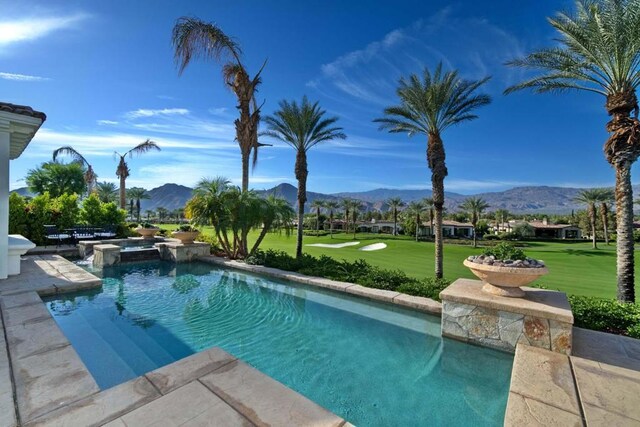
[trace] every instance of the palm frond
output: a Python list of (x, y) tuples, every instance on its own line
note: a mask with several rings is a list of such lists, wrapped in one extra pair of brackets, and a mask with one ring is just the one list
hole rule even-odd
[(53, 161), (56, 161), (60, 155), (67, 155), (73, 158), (77, 162), (84, 166), (88, 167), (90, 166), (87, 160), (76, 150), (70, 146), (63, 146), (53, 151)]
[(142, 154), (153, 150), (157, 151), (161, 151), (160, 147), (153, 141), (149, 139), (139, 144), (135, 147), (126, 152), (123, 157), (129, 155), (130, 159), (135, 154)]

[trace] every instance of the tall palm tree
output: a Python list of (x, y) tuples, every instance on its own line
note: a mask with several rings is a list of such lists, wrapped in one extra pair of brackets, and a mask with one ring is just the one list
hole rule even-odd
[(429, 213), (430, 229), (430, 234), (433, 235), (434, 225), (434, 205), (433, 198), (423, 198), (422, 201)]
[(503, 224), (509, 220), (509, 216), (510, 214), (508, 210), (504, 209), (496, 209), (494, 213), (495, 218), (496, 222), (496, 231), (500, 232), (499, 231), (499, 227)]
[(307, 151), (317, 145), (335, 139), (345, 139), (346, 135), (342, 132), (342, 128), (333, 125), (338, 121), (337, 117), (325, 118), (325, 111), (320, 108), (318, 102), (312, 103), (304, 96), (300, 105), (295, 101), (282, 100), (279, 104), (279, 109), (271, 116), (267, 116), (264, 120), (268, 129), (264, 134), (284, 142), (296, 150), (295, 175), (298, 182), (298, 224), (297, 233), (296, 256), (301, 258), (302, 254), (303, 222), (304, 216), (304, 206), (307, 199), (306, 190), (306, 185), (308, 173), (307, 166)]
[(167, 209), (163, 207), (159, 207), (156, 209), (157, 213), (158, 219), (160, 223), (163, 223), (168, 214), (169, 213)]
[(153, 150), (160, 151), (160, 147), (153, 141), (148, 139), (123, 154), (114, 151), (114, 156), (120, 158), (116, 172), (116, 176), (120, 179), (120, 207), (124, 210), (126, 207), (126, 180), (130, 174), (130, 170), (125, 159), (128, 155), (131, 159), (135, 153), (139, 155)]
[(94, 190), (98, 196), (101, 201), (105, 203), (115, 202), (118, 197), (118, 187), (113, 183), (105, 181), (101, 182), (98, 182)]
[(150, 196), (144, 188), (137, 187), (133, 187), (127, 190), (127, 198), (129, 198), (131, 206), (135, 206), (136, 217), (138, 222), (140, 221), (141, 217), (140, 212), (141, 214), (141, 200), (147, 200), (151, 198)]
[(256, 252), (267, 233), (269, 231), (275, 227), (284, 228), (288, 236), (291, 229), (292, 220), (295, 216), (295, 212), (294, 210), (286, 199), (274, 195), (270, 195), (263, 199), (262, 199), (260, 215), (263, 223), (262, 229), (258, 237), (249, 253), (249, 257)]
[(314, 199), (311, 204), (311, 208), (312, 208), (316, 210), (316, 233), (319, 234), (320, 214), (320, 210), (325, 207), (325, 203), (324, 201), (319, 199)]
[(86, 170), (84, 173), (84, 179), (87, 186), (87, 193), (91, 194), (93, 192), (97, 182), (97, 175), (93, 169), (92, 165), (88, 162), (84, 156), (83, 156), (71, 146), (63, 146), (53, 151), (53, 161), (55, 162), (60, 155), (68, 155), (72, 157), (74, 161), (82, 165)]
[(444, 180), (448, 173), (445, 162), (445, 149), (441, 136), (446, 129), (459, 123), (476, 119), (475, 109), (490, 103), (490, 96), (483, 94), (476, 94), (477, 90), (488, 81), (489, 77), (476, 81), (461, 79), (456, 71), (443, 72), (441, 62), (432, 74), (426, 67), (421, 78), (416, 73), (407, 78), (401, 78), (397, 92), (400, 101), (399, 105), (386, 108), (384, 111), (385, 117), (377, 119), (381, 130), (387, 130), (394, 133), (406, 133), (410, 136), (418, 134), (427, 135), (427, 163), (432, 173), (432, 194), (435, 211), (435, 274), (438, 279), (443, 277), (442, 219), (444, 200)]
[(394, 197), (396, 198), (391, 198), (386, 201), (387, 204), (392, 211), (394, 224), (393, 231), (393, 235), (397, 237), (397, 222), (398, 210), (406, 205), (400, 197)]
[(609, 245), (609, 205), (614, 198), (614, 192), (610, 189), (599, 189), (601, 194), (600, 201), (600, 207), (601, 217), (603, 228), (603, 232), (606, 245)]
[(146, 216), (146, 220), (148, 223), (151, 219), (151, 217), (154, 213), (154, 211), (153, 210), (146, 209), (148, 210), (145, 210)]
[(353, 237), (354, 241), (356, 238), (357, 228), (357, 222), (358, 214), (362, 208), (363, 207), (363, 203), (359, 200), (353, 199), (351, 199), (349, 203), (350, 204), (351, 214), (353, 226)]
[(416, 227), (415, 234), (415, 241), (417, 242), (419, 238), (419, 232), (421, 225), (421, 214), (425, 211), (426, 205), (420, 201), (414, 201), (409, 203), (405, 211), (406, 214), (413, 217), (415, 220)]
[(349, 223), (351, 208), (352, 203), (350, 199), (342, 199), (340, 203), (345, 215), (344, 232), (348, 234), (350, 228)]
[(529, 87), (538, 93), (577, 90), (600, 94), (606, 98), (605, 109), (612, 119), (605, 125), (610, 135), (604, 146), (605, 157), (615, 170), (616, 178), (615, 194), (617, 225), (617, 296), (620, 301), (635, 302), (634, 275), (633, 201), (631, 179), (631, 167), (640, 155), (640, 122), (638, 118), (638, 102), (636, 93), (640, 80), (640, 0), (576, 0), (574, 14), (560, 13), (549, 21), (559, 34), (554, 47), (539, 50), (523, 58), (511, 61), (509, 65), (540, 71), (539, 75), (507, 89), (506, 94)]
[(242, 163), (242, 191), (247, 191), (249, 183), (249, 160), (253, 152), (253, 166), (257, 163), (258, 148), (263, 145), (258, 142), (258, 127), (260, 120), (261, 107), (256, 103), (255, 94), (261, 82), (260, 75), (267, 61), (252, 79), (241, 60), (242, 51), (238, 43), (231, 37), (226, 34), (216, 25), (191, 17), (182, 17), (177, 20), (172, 33), (172, 42), (174, 49), (174, 56), (181, 75), (193, 58), (212, 59), (222, 64), (224, 82), (235, 95), (238, 101), (239, 118), (235, 120), (236, 138), (240, 147)]
[(472, 225), (473, 229), (473, 247), (476, 248), (477, 244), (476, 227), (481, 214), (490, 206), (485, 200), (480, 197), (470, 197), (465, 199), (460, 208), (468, 212), (470, 217), (470, 221)]
[(340, 204), (338, 202), (331, 200), (329, 200), (325, 202), (325, 207), (328, 211), (329, 213), (330, 229), (330, 237), (332, 240), (333, 236), (333, 230), (334, 214), (335, 210), (339, 208)]
[(578, 202), (583, 203), (587, 205), (587, 214), (589, 219), (591, 231), (592, 239), (592, 245), (593, 249), (597, 249), (596, 227), (597, 209), (597, 205), (602, 201), (602, 195), (599, 189), (592, 189), (588, 190), (583, 190), (576, 196), (575, 201)]

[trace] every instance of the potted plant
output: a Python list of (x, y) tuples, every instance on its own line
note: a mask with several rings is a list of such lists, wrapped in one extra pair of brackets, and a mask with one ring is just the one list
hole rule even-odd
[(183, 244), (192, 244), (198, 236), (200, 232), (196, 229), (189, 225), (183, 225), (171, 233), (172, 237), (176, 238)]
[(161, 229), (157, 227), (150, 223), (146, 222), (141, 224), (134, 230), (145, 239), (149, 238), (153, 238), (160, 230)]
[(526, 294), (520, 287), (529, 284), (541, 276), (547, 274), (548, 270), (543, 262), (527, 257), (523, 251), (508, 243), (504, 242), (486, 250), (480, 255), (468, 257), (463, 263), (470, 271), (484, 282), (483, 291), (495, 295), (509, 297), (522, 297)]

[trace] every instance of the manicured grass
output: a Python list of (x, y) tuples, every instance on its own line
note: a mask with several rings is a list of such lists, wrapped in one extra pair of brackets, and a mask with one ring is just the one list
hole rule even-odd
[[(551, 272), (536, 282), (550, 289), (557, 289), (571, 294), (609, 298), (616, 298), (616, 267), (615, 244), (608, 246), (600, 243), (598, 250), (592, 250), (590, 242), (570, 243), (560, 242), (528, 242), (525, 251), (528, 256), (544, 261)], [(356, 239), (360, 245), (337, 249), (304, 246), (304, 251), (315, 256), (328, 255), (338, 259), (354, 260), (363, 259), (372, 264), (388, 269), (399, 269), (412, 276), (420, 278), (433, 276), (434, 262), (434, 245), (430, 242), (416, 242), (405, 236), (394, 237), (389, 235), (367, 234), (357, 234)], [(475, 278), (468, 269), (462, 265), (463, 260), (470, 255), (481, 253), (482, 248), (474, 249), (470, 246), (445, 244), (444, 253), (444, 267), (445, 277), (452, 281), (458, 278)], [(287, 236), (283, 233), (269, 233), (260, 247), (264, 250), (268, 248), (285, 251), (293, 256), (295, 252), (295, 235)], [(335, 234), (332, 239), (328, 236), (320, 237), (304, 236), (304, 244), (321, 243), (341, 243), (353, 241), (353, 235)], [(387, 243), (387, 249), (368, 252), (358, 250), (359, 247), (378, 242)], [(175, 225), (162, 225), (161, 228), (174, 229)], [(211, 228), (205, 228), (204, 233), (213, 234)], [(257, 232), (251, 235), (252, 239), (257, 236)], [(636, 265), (640, 262), (636, 255)]]

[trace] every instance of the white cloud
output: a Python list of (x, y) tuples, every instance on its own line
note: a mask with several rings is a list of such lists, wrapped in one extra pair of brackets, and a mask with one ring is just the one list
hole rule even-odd
[(229, 109), (225, 107), (221, 107), (219, 108), (211, 108), (207, 111), (211, 114), (217, 116), (224, 115), (228, 110)]
[(140, 109), (126, 113), (125, 117), (129, 119), (146, 118), (159, 116), (188, 115), (190, 110), (183, 108), (165, 108), (163, 109)]
[(4, 72), (0, 72), (0, 79), (15, 81), (31, 82), (40, 81), (45, 81), (50, 80), (49, 78), (37, 76), (28, 75), (11, 73)]
[(46, 36), (55, 31), (74, 27), (89, 16), (84, 13), (76, 13), (71, 15), (51, 17), (32, 17), (21, 19), (0, 21), (0, 47), (22, 42), (35, 40)]
[(118, 123), (117, 121), (107, 120), (98, 120), (97, 123), (99, 125), (110, 126), (117, 125)]

